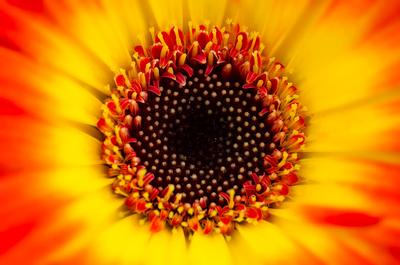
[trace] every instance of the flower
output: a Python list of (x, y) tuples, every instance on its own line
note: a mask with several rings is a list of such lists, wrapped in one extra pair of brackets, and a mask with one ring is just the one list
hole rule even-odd
[[(295, 3), (236, 1), (117, 1), (35, 1), (7, 0), (0, 3), (1, 25), (1, 68), (0, 119), (1, 123), (0, 190), (2, 205), (0, 209), (0, 264), (235, 264), (314, 264), (396, 264), (400, 262), (398, 237), (400, 232), (399, 192), (397, 188), (399, 167), (399, 72), (399, 4), (395, 1), (300, 1)], [(125, 127), (107, 127), (104, 110), (116, 110), (121, 97), (116, 91), (128, 85), (123, 69), (134, 69), (131, 64), (135, 53), (145, 58), (135, 46), (143, 47), (143, 51), (161, 41), (154, 37), (164, 32), (195, 29), (203, 31), (221, 28), (238, 23), (242, 30), (237, 32), (231, 43), (236, 48), (239, 32), (257, 32), (265, 50), (259, 52), (266, 58), (276, 58), (285, 68), (284, 76), (295, 84), (301, 105), (308, 108), (297, 117), (305, 117), (304, 150), (294, 149), (301, 159), (297, 163), (298, 184), (290, 186), (283, 202), (268, 209), (268, 219), (247, 223), (234, 223), (234, 229), (204, 233), (205, 228), (218, 226), (218, 222), (196, 223), (190, 218), (186, 220), (191, 230), (181, 226), (159, 228), (160, 220), (137, 213), (147, 208), (147, 202), (133, 200), (146, 198), (143, 191), (126, 201), (111, 191), (121, 179), (109, 172), (116, 169), (106, 150), (119, 151), (118, 147), (135, 148), (134, 141), (141, 141), (141, 134), (127, 134)], [(275, 186), (269, 186), (269, 180), (282, 191), (281, 175), (271, 181), (269, 170), (265, 174), (248, 174), (252, 178), (243, 184), (249, 194), (257, 197)], [(162, 72), (182, 85), (190, 80), (187, 70), (195, 66), (182, 62), (180, 70)], [(155, 52), (160, 68), (168, 65), (169, 54), (162, 44)], [(133, 176), (144, 182), (133, 187), (141, 188), (154, 177), (142, 168)], [(234, 206), (232, 189), (220, 194), (222, 205)], [(198, 71), (219, 71), (210, 58), (199, 56), (199, 62), (207, 61), (207, 68)], [(257, 208), (245, 204), (249, 218), (260, 216)], [(277, 166), (279, 158), (265, 155), (270, 170)], [(247, 86), (253, 92), (258, 83), (250, 82), (238, 86)], [(289, 175), (290, 184), (297, 182), (297, 176)], [(149, 223), (157, 228), (157, 233), (149, 231)], [(199, 52), (187, 51), (193, 56), (200, 55), (205, 48)], [(158, 95), (157, 85), (150, 89)], [(183, 136), (183, 150), (188, 143)], [(182, 223), (178, 214), (174, 221)], [(134, 205), (135, 211), (125, 211)], [(236, 58), (235, 51), (228, 58)], [(277, 122), (276, 131), (282, 131)]]
[(97, 124), (104, 137), (102, 148), (102, 158), (109, 168), (108, 175), (114, 179), (112, 186), (114, 193), (125, 197), (125, 204), (131, 212), (145, 216), (150, 223), (150, 230), (154, 232), (161, 230), (168, 224), (172, 229), (181, 228), (188, 237), (195, 232), (211, 233), (218, 232), (229, 238), (239, 224), (269, 219), (269, 208), (279, 206), (289, 192), (289, 186), (298, 182), (299, 154), (305, 142), (305, 112), (297, 94), (297, 89), (284, 75), (284, 67), (274, 59), (262, 56), (263, 45), (257, 33), (250, 34), (240, 29), (240, 25), (229, 22), (224, 28), (190, 25), (188, 32), (174, 26), (168, 31), (152, 32), (154, 42), (150, 47), (136, 46), (130, 68), (117, 73), (108, 98), (102, 107), (102, 115)]

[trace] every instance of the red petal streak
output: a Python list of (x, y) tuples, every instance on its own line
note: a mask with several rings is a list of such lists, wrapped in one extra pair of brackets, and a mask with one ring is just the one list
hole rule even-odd
[(329, 215), (324, 218), (324, 221), (329, 224), (341, 226), (354, 227), (361, 227), (374, 225), (379, 223), (380, 222), (380, 218), (379, 217), (371, 216), (367, 214), (358, 212), (344, 212), (342, 213), (338, 213), (333, 215)]
[(345, 210), (324, 208), (320, 207), (315, 207), (309, 206), (307, 211), (309, 216), (317, 222), (329, 225), (348, 227), (361, 227), (372, 226), (377, 224), (381, 221), (380, 217), (357, 211)]
[(399, 16), (400, 8), (400, 1), (386, 1), (384, 4), (378, 5), (379, 11), (371, 24), (369, 30), (366, 31), (364, 36), (360, 40), (360, 44), (367, 44), (378, 45), (382, 47), (390, 48), (397, 47), (400, 39), (399, 28), (400, 30), (400, 20)]
[(397, 260), (400, 261), (400, 246), (391, 246), (387, 247), (388, 252)]
[(25, 0), (7, 0), (8, 3), (12, 5), (20, 8), (24, 10), (25, 11), (29, 11), (37, 13), (43, 13), (45, 10), (44, 0), (33, 0), (29, 1)]
[(9, 100), (4, 98), (0, 98), (0, 115), (21, 115), (26, 114), (25, 110), (21, 108), (16, 104), (13, 102)]
[(24, 223), (26, 224), (22, 224), (15, 226), (11, 227), (4, 231), (0, 231), (0, 254), (2, 254), (6, 252), (11, 248), (17, 244), (22, 240), (32, 231), (36, 224), (32, 223)]

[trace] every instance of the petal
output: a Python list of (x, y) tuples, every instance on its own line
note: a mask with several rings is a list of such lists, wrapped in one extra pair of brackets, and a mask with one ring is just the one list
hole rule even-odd
[[(299, 251), (291, 239), (286, 236), (285, 232), (278, 226), (274, 224), (263, 222), (261, 222), (256, 224), (247, 226), (239, 227), (237, 238), (232, 238), (232, 252), (234, 259), (238, 261), (237, 264), (249, 263), (254, 264), (262, 264), (267, 262), (269, 264), (290, 264), (296, 261), (297, 254), (299, 256)], [(305, 265), (309, 257), (308, 258), (306, 253), (303, 257)]]
[(203, 235), (199, 233), (195, 233), (193, 237), (191, 242), (190, 247), (188, 254), (188, 258), (192, 263), (197, 265), (214, 264), (231, 264), (232, 262), (228, 248), (228, 246), (222, 235), (217, 235), (213, 236)]

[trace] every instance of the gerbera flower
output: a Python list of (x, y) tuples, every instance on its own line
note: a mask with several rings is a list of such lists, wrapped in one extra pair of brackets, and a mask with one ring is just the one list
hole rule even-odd
[(400, 63), (400, 5), (395, 1), (299, 1), (290, 4), (279, 1), (113, 1), (25, 1), (9, 0), (0, 2), (1, 25), (0, 56), (2, 60), (0, 106), (1, 135), (0, 172), (0, 264), (349, 264), (400, 264), (400, 194), (397, 187), (400, 167), (399, 145)]

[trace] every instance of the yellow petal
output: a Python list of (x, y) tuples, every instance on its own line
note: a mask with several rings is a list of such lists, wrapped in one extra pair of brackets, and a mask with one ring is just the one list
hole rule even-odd
[(227, 243), (222, 235), (216, 235), (212, 236), (208, 235), (204, 235), (199, 233), (195, 233), (190, 244), (188, 254), (188, 260), (190, 260), (191, 264), (202, 265), (212, 264), (216, 264), (225, 265), (232, 264), (232, 260), (230, 254)]

